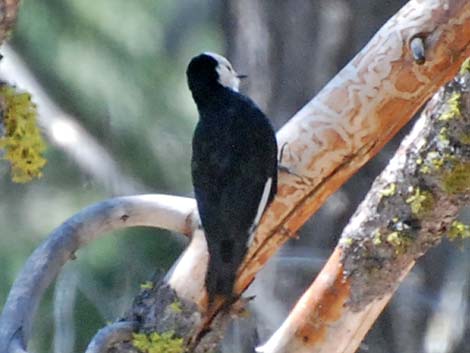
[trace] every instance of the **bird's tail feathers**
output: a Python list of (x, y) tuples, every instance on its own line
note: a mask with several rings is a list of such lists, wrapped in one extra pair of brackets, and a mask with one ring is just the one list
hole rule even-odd
[(206, 274), (205, 282), (208, 295), (209, 305), (214, 302), (217, 296), (221, 296), (226, 300), (232, 301), (238, 297), (233, 293), (233, 289), (238, 269), (242, 262), (246, 251), (245, 249), (240, 248), (241, 246), (245, 247), (244, 242), (240, 242), (233, 238), (221, 240), (216, 249), (213, 247), (209, 253), (210, 255), (207, 273)]

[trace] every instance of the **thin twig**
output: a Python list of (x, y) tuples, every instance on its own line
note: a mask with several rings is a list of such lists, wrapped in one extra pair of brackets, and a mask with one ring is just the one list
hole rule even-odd
[(87, 348), (86, 353), (106, 353), (111, 345), (115, 343), (131, 340), (133, 331), (137, 328), (137, 323), (125, 321), (126, 322), (117, 322), (109, 325), (99, 330), (90, 343)]

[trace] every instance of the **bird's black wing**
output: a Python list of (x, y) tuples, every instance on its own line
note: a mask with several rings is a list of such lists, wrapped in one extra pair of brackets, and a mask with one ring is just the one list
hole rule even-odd
[[(192, 174), (196, 198), (210, 253), (210, 263), (206, 283), (209, 292), (228, 294), (231, 293), (235, 273), (246, 253), (247, 243), (258, 217), (274, 196), (277, 186), (277, 145), (271, 125), (261, 111), (249, 104), (243, 104), (232, 111), (236, 114), (231, 116), (229, 112), (216, 123), (200, 121), (196, 129), (193, 142)], [(269, 179), (268, 193), (261, 211), (258, 211)], [(211, 270), (218, 273), (211, 276)]]

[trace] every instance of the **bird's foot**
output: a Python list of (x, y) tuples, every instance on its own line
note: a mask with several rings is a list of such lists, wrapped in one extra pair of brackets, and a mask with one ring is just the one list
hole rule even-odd
[(230, 312), (232, 316), (239, 317), (246, 317), (250, 316), (250, 312), (247, 308), (248, 304), (253, 300), (254, 300), (256, 296), (254, 295), (252, 296), (244, 297), (240, 297), (231, 307)]
[(292, 175), (299, 178), (303, 178), (300, 175), (292, 171), (293, 170), (289, 167), (281, 164), (278, 165), (278, 170), (281, 172), (288, 173), (286, 174)]

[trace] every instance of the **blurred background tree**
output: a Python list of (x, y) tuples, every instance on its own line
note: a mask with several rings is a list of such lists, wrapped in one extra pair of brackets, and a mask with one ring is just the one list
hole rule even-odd
[[(40, 111), (40, 121), (49, 144), (43, 178), (26, 185), (11, 183), (6, 165), (1, 164), (0, 209), (0, 303), (4, 302), (8, 290), (24, 260), (46, 235), (68, 217), (87, 205), (117, 195), (148, 192), (192, 195), (189, 168), (192, 131), (198, 117), (186, 85), (185, 69), (189, 59), (197, 53), (207, 50), (225, 53), (239, 71), (250, 75), (243, 88), (268, 113), (277, 129), (309, 100), (370, 38), (406, 1), (308, 0), (279, 1), (257, 0), (144, 0), (136, 2), (121, 0), (24, 0), (11, 42), (14, 51), (6, 50), (4, 62), (0, 63), (0, 76), (11, 77), (20, 86), (32, 78), (22, 69), (25, 64), (41, 84), (32, 93)], [(31, 351), (64, 353), (84, 351), (89, 338), (107, 321), (113, 321), (128, 308), (140, 285), (156, 271), (166, 271), (184, 247), (184, 238), (153, 229), (131, 229), (99, 241), (78, 253), (78, 261), (68, 265), (40, 307)], [(419, 262), (362, 346), (362, 351), (412, 353), (467, 352), (470, 345), (469, 302), (470, 260), (468, 244), (454, 245), (445, 243), (430, 252)], [(405, 132), (401, 132), (382, 152), (331, 198), (303, 229), (298, 240), (290, 241), (258, 277), (249, 292), (258, 296), (252, 305), (252, 317), (234, 325), (226, 344), (226, 352), (250, 352), (276, 329), (304, 289), (309, 285), (336, 243), (342, 229), (378, 173), (383, 169)]]

